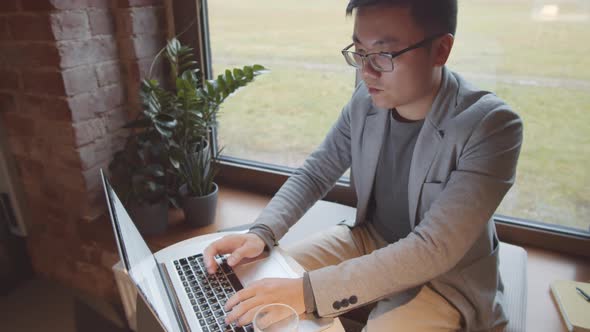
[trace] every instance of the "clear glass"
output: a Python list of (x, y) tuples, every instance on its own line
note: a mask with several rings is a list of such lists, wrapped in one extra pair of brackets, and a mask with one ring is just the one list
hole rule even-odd
[(221, 109), (218, 138), (221, 146), (225, 147), (223, 155), (290, 167), (298, 167), (312, 150), (319, 145), (353, 92), (356, 71), (344, 62), (340, 51), (345, 43), (351, 40), (352, 19), (345, 16), (342, 0), (303, 1), (231, 0), (208, 0), (213, 71), (215, 76), (228, 68), (258, 63), (268, 68), (270, 72), (256, 78), (255, 82), (243, 88), (225, 102)]
[[(531, 220), (588, 232), (590, 227), (590, 67), (590, 0), (521, 0), (505, 1), (471, 0), (460, 2), (457, 36), (448, 66), (479, 87), (493, 91), (517, 111), (524, 121), (524, 140), (515, 183), (498, 210), (499, 214)], [(289, 167), (299, 167), (304, 159), (321, 141), (350, 97), (354, 87), (355, 70), (344, 62), (340, 50), (351, 41), (353, 19), (344, 15), (346, 3), (339, 0), (306, 1), (286, 0), (209, 0), (211, 47), (214, 73), (236, 66), (258, 63), (270, 68), (271, 72), (258, 78), (255, 83), (239, 91), (224, 104), (221, 112), (219, 137), (225, 155)]]
[(286, 304), (275, 303), (263, 306), (257, 311), (254, 317), (253, 322), (254, 332), (296, 332), (298, 327), (299, 321), (298, 315), (294, 309)]

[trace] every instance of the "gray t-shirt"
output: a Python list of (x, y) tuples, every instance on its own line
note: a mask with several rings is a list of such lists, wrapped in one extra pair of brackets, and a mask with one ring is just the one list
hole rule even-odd
[(393, 243), (407, 236), (411, 232), (408, 202), (408, 182), (411, 160), (418, 135), (425, 120), (413, 121), (405, 120), (393, 110), (386, 126), (386, 131), (377, 167), (373, 189), (369, 219), (379, 234), (389, 243)]

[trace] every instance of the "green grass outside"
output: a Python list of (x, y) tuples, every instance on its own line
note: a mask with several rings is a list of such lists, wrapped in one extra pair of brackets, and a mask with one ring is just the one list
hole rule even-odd
[[(484, 1), (470, 0), (461, 2), (460, 27), (449, 67), (474, 80), (476, 84), (494, 91), (505, 100), (522, 116), (525, 127), (525, 140), (519, 163), (516, 184), (501, 205), (498, 213), (587, 230), (590, 225), (590, 176), (586, 166), (590, 164), (590, 60), (590, 43), (580, 41), (589, 39), (590, 22), (539, 22), (531, 19), (534, 1)], [(318, 1), (304, 0), (260, 1), (215, 0), (209, 2), (214, 71), (259, 62), (272, 70), (231, 98), (224, 104), (220, 120), (220, 139), (227, 155), (297, 167), (303, 158), (319, 144), (349, 98), (353, 89), (354, 71), (346, 66), (339, 52), (350, 40), (352, 20), (344, 16), (345, 1), (327, 0)], [(562, 80), (558, 87), (546, 85), (543, 80)], [(520, 80), (528, 81), (542, 79), (536, 83), (515, 84)], [(264, 5), (276, 7), (262, 9)]]

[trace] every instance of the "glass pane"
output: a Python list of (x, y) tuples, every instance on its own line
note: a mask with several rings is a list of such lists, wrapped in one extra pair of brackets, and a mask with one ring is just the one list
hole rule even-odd
[[(458, 34), (448, 66), (477, 85), (493, 91), (510, 104), (523, 117), (525, 138), (515, 185), (500, 205), (499, 214), (588, 231), (590, 227), (590, 140), (590, 53), (590, 0), (516, 0), (510, 1), (472, 0), (460, 1)], [(344, 16), (345, 1), (280, 0), (268, 1), (209, 0), (211, 47), (215, 74), (230, 67), (259, 63), (272, 70), (226, 102), (221, 112), (219, 137), (226, 155), (280, 165), (295, 167), (319, 144), (353, 91), (354, 70), (347, 66), (339, 51), (350, 42), (353, 20)]]
[(345, 16), (345, 6), (341, 0), (302, 1), (298, 0), (210, 0), (208, 4), (213, 72), (215, 76), (228, 68), (259, 63), (271, 71), (261, 76), (226, 101), (221, 110), (218, 138), (224, 149), (224, 155), (291, 167), (299, 167), (307, 155), (320, 143), (350, 97), (354, 88), (355, 70), (347, 65), (340, 51), (350, 43), (352, 31), (352, 19)]
[(500, 205), (499, 214), (588, 231), (590, 227), (590, 137), (590, 45), (590, 1), (585, 0), (515, 1), (461, 1), (457, 37), (449, 66), (477, 85), (492, 91), (508, 102), (522, 117), (524, 124), (524, 141), (517, 171), (516, 183)]

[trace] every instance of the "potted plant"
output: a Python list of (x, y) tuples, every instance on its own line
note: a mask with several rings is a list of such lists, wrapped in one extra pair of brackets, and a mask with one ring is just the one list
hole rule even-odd
[[(175, 207), (183, 206), (189, 224), (197, 226), (213, 222), (216, 203), (209, 203), (197, 208), (193, 207), (193, 197), (212, 196), (217, 196), (216, 185), (212, 183), (216, 173), (215, 163), (218, 151), (214, 151), (209, 143), (213, 129), (217, 126), (217, 115), (223, 101), (235, 91), (251, 82), (265, 70), (261, 65), (255, 65), (226, 71), (213, 80), (206, 80), (201, 84), (198, 78), (198, 69), (191, 48), (181, 45), (177, 39), (172, 39), (156, 57), (155, 61), (163, 55), (169, 66), (171, 80), (170, 84), (149, 78), (142, 81), (140, 94), (143, 108), (137, 119), (127, 124), (125, 128), (134, 128), (139, 134), (130, 135), (126, 147), (130, 145), (131, 152), (139, 155), (142, 167), (149, 167), (150, 178), (137, 179), (137, 186), (149, 184), (147, 188), (158, 193), (156, 201), (166, 199)], [(129, 169), (127, 176), (118, 177), (124, 182), (122, 187), (132, 187), (132, 175), (136, 175), (136, 169)], [(213, 215), (213, 219), (190, 219), (195, 215), (194, 211), (210, 207), (214, 212), (198, 212), (204, 215)], [(113, 162), (125, 165), (128, 160), (119, 158), (115, 155)], [(133, 191), (132, 193), (144, 197), (145, 192)], [(159, 167), (153, 168), (152, 160), (157, 160)], [(156, 154), (145, 154), (145, 149)], [(121, 168), (114, 166), (110, 170)], [(113, 181), (116, 187), (118, 183)]]
[(113, 160), (109, 165), (109, 171), (111, 179), (123, 201), (128, 207), (129, 212), (139, 231), (145, 235), (157, 234), (166, 230), (168, 222), (168, 201), (166, 171), (167, 159), (163, 156), (164, 146), (159, 141), (157, 133), (149, 128), (141, 132), (129, 136), (123, 150), (116, 153)]
[(197, 227), (208, 225), (214, 222), (215, 218), (218, 192), (218, 186), (213, 180), (219, 170), (214, 155), (219, 155), (219, 151), (215, 153), (207, 140), (203, 139), (193, 149), (183, 151), (183, 155), (178, 164), (178, 171), (183, 183), (179, 191), (182, 198), (182, 207), (184, 211), (186, 221), (190, 226)]

